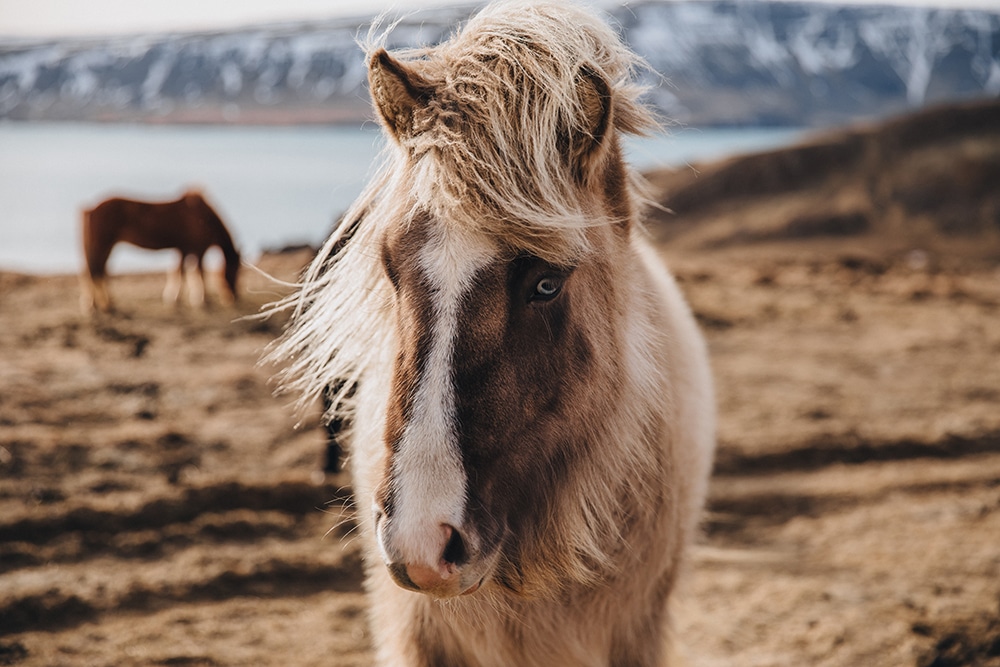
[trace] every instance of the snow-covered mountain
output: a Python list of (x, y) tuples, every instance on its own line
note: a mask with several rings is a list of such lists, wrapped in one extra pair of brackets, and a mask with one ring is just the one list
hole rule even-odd
[[(627, 40), (663, 78), (650, 75), (653, 101), (672, 117), (696, 125), (729, 124), (827, 125), (863, 116), (878, 116), (943, 100), (1000, 95), (1000, 11), (937, 9), (925, 7), (857, 6), (753, 0), (644, 1), (611, 10), (611, 18)], [(0, 40), (0, 119), (139, 120), (162, 122), (332, 122), (369, 117), (363, 58), (356, 39), (370, 28), (367, 20), (341, 20), (310, 24), (257, 27), (222, 33), (144, 35), (97, 40), (34, 42)], [(389, 47), (434, 43), (447, 36), (471, 9), (427, 11), (399, 24), (391, 35)]]
[(1000, 95), (1000, 12), (889, 6), (849, 6), (815, 3), (731, 1), (711, 2), (648, 2), (616, 14), (631, 45), (670, 83), (657, 89), (657, 103), (673, 116), (699, 123), (813, 124), (823, 125), (862, 116), (876, 116), (923, 106), (930, 102)]

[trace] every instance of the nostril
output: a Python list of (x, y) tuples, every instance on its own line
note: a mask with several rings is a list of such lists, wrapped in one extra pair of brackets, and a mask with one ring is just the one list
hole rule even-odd
[(451, 533), (444, 550), (442, 557), (445, 562), (454, 565), (462, 565), (467, 561), (468, 557), (466, 546), (458, 530), (449, 527)]

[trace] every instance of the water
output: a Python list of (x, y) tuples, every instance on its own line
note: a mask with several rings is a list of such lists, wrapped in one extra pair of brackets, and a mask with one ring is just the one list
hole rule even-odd
[[(0, 270), (72, 273), (83, 269), (79, 233), (79, 211), (113, 195), (155, 200), (173, 199), (190, 186), (199, 186), (227, 224), (246, 258), (253, 260), (262, 250), (300, 243), (317, 244), (326, 236), (336, 218), (360, 192), (383, 139), (374, 123), (359, 127), (218, 127), (0, 123)], [(682, 128), (667, 136), (630, 140), (627, 144), (628, 159), (639, 169), (672, 166), (788, 144), (801, 137), (801, 131), (782, 129), (700, 130)], [(164, 269), (176, 261), (171, 250), (152, 253), (121, 245), (113, 253), (108, 267), (111, 272)]]

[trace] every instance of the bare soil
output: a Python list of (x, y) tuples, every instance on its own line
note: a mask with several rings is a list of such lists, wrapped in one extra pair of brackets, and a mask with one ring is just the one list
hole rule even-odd
[[(675, 609), (677, 643), (691, 666), (1000, 667), (1000, 189), (1000, 104), (994, 101), (922, 113), (875, 128), (852, 129), (792, 149), (649, 175), (662, 207), (650, 224), (709, 338), (720, 409), (719, 447), (705, 523)], [(81, 315), (76, 277), (0, 274), (0, 665), (362, 666), (371, 664), (360, 553), (353, 531), (350, 479), (321, 473), (326, 439), (315, 406), (297, 416), (290, 398), (275, 397), (259, 355), (281, 330), (282, 321), (248, 318), (283, 291), (262, 276), (246, 273), (243, 302), (234, 309), (170, 309), (160, 302), (162, 275), (132, 275), (112, 280), (120, 312), (99, 318)], [(262, 257), (261, 269), (292, 280), (309, 256), (304, 252)]]
[[(941, 267), (919, 255), (896, 260), (860, 258), (814, 242), (811, 247), (674, 254), (669, 258), (710, 340), (721, 414), (720, 448), (704, 530), (676, 608), (677, 636), (692, 666), (1000, 666), (1000, 267), (986, 262)], [(247, 274), (247, 297), (237, 309), (170, 309), (159, 302), (162, 275), (131, 275), (111, 282), (121, 312), (102, 318), (82, 316), (76, 277), (2, 274), (0, 286), (0, 665), (370, 665), (359, 547), (351, 538), (350, 479), (320, 474), (325, 438), (314, 410), (297, 419), (288, 398), (274, 397), (258, 355), (280, 330), (281, 322), (240, 319), (279, 294), (265, 279)], [(263, 269), (292, 278), (303, 257), (262, 258)]]

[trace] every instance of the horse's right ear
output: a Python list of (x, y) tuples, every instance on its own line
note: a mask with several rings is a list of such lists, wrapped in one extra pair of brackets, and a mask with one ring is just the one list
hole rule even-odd
[(375, 107), (384, 124), (397, 141), (414, 134), (414, 116), (416, 111), (428, 102), (432, 94), (432, 85), (417, 73), (389, 55), (385, 49), (379, 49), (370, 58), (368, 76), (371, 93)]

